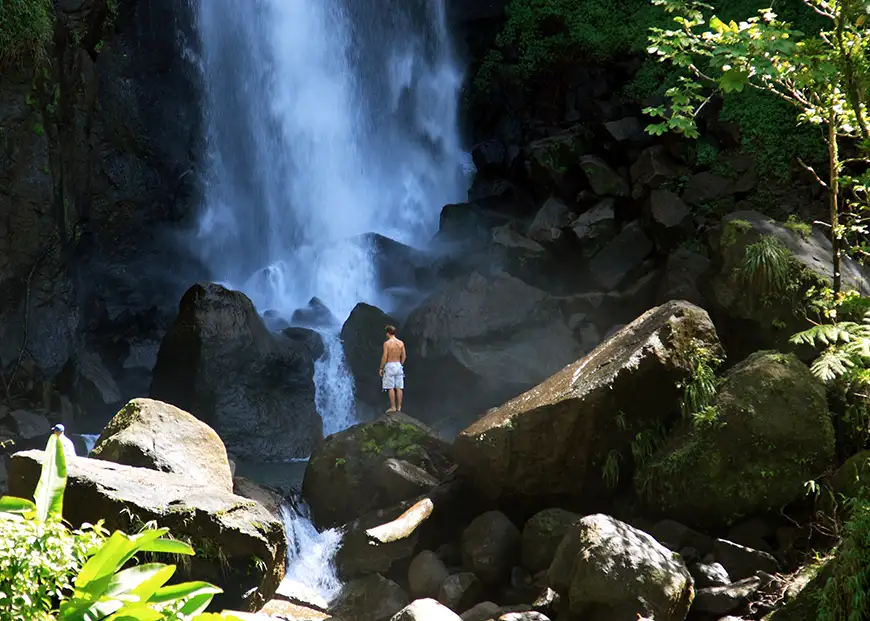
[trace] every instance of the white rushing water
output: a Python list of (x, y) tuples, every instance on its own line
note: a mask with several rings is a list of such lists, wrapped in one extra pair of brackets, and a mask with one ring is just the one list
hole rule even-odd
[[(436, 231), (442, 206), (467, 199), (467, 155), (461, 147), (456, 116), (462, 75), (451, 48), (443, 0), (196, 0), (207, 141), (203, 208), (194, 243), (215, 280), (246, 292), (261, 312), (271, 310), (286, 318), (316, 295), (343, 322), (358, 301), (387, 307), (389, 294), (381, 290), (371, 232), (412, 246), (424, 247)], [(334, 595), (337, 583), (330, 561), (341, 537), (336, 532), (317, 533), (303, 510), (286, 509), (285, 522), (293, 548), (288, 573), (328, 598)], [(316, 403), (326, 434), (338, 432), (355, 422), (353, 387), (336, 330), (321, 330), (326, 352), (315, 366)]]

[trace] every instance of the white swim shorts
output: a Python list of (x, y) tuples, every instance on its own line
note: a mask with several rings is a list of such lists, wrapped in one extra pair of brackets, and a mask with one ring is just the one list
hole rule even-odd
[(404, 389), (404, 372), (402, 364), (398, 362), (389, 362), (385, 364), (382, 382), (383, 390), (398, 389)]

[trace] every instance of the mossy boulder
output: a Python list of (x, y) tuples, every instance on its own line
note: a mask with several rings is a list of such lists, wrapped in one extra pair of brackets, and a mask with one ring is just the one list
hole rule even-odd
[(838, 501), (842, 501), (843, 498), (847, 499), (870, 495), (870, 451), (862, 451), (849, 458), (835, 473), (831, 478), (830, 485)]
[(580, 519), (580, 515), (558, 508), (550, 508), (538, 512), (527, 521), (522, 532), (522, 562), (524, 567), (533, 572), (541, 571), (549, 567), (564, 536), (574, 523)]
[(651, 617), (659, 621), (684, 621), (694, 596), (693, 581), (681, 557), (660, 544), (650, 535), (609, 516), (597, 514), (582, 518), (569, 531), (561, 542), (547, 574), (548, 583), (567, 603), (571, 615), (590, 621), (633, 620), (639, 615)]
[[(729, 355), (739, 359), (758, 349), (795, 350), (788, 340), (793, 334), (809, 327), (802, 311), (805, 291), (812, 286), (830, 286), (833, 271), (831, 245), (825, 233), (804, 223), (776, 221), (760, 213), (748, 210), (730, 213), (711, 237), (713, 269), (709, 278), (705, 279), (702, 291)], [(747, 257), (752, 247), (766, 238), (783, 250), (784, 262), (772, 257), (765, 270), (785, 270), (785, 287), (779, 288), (770, 285), (762, 270), (748, 267)], [(870, 279), (857, 263), (844, 255), (841, 266), (843, 289), (854, 289), (865, 295), (870, 294)]]
[(805, 495), (804, 483), (819, 476), (834, 461), (834, 434), (823, 386), (793, 354), (757, 352), (734, 367), (725, 378), (707, 418), (682, 423), (671, 435), (661, 450), (638, 471), (635, 482), (639, 493), (651, 506), (669, 517), (688, 524), (711, 526), (728, 524), (741, 517), (775, 510)]
[[(364, 514), (393, 506), (420, 493), (419, 485), (409, 484), (429, 476), (434, 483), (440, 480), (452, 465), (451, 446), (429, 429), (411, 417), (399, 413), (382, 417), (372, 422), (359, 424), (337, 434), (329, 436), (310, 458), (303, 481), (302, 492), (311, 509), (315, 523), (322, 527), (346, 524)], [(410, 464), (409, 468), (383, 468), (384, 463), (391, 459)], [(410, 482), (402, 480), (401, 473), (407, 473), (411, 476), (422, 470), (423, 475)]]
[(215, 431), (192, 415), (169, 404), (149, 399), (133, 399), (116, 414), (103, 430), (91, 453), (91, 457), (126, 465), (174, 473), (187, 477), (191, 482), (214, 487), (228, 493), (233, 492), (233, 480), (225, 446)]
[(551, 507), (553, 497), (566, 496), (588, 501), (597, 494), (612, 495), (612, 488), (620, 481), (630, 481), (631, 445), (638, 435), (679, 418), (680, 383), (692, 374), (691, 352), (703, 349), (715, 355), (721, 352), (715, 329), (705, 311), (686, 302), (674, 300), (643, 314), (583, 358), (571, 364), (531, 390), (490, 411), (458, 435), (453, 448), (462, 471), (482, 495), (493, 500), (515, 500), (529, 503), (531, 509)]

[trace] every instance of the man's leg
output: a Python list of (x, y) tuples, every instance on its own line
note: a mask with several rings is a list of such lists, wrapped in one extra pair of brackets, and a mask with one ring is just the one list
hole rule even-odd
[(401, 388), (396, 388), (395, 393), (396, 391), (397, 399), (397, 411), (401, 412), (402, 411), (403, 389)]
[(396, 389), (388, 389), (390, 404), (390, 409), (387, 411), (396, 411)]

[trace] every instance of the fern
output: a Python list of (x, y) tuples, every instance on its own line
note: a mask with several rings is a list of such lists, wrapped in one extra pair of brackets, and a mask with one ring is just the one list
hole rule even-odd
[(615, 449), (611, 449), (605, 460), (602, 470), (602, 478), (604, 479), (605, 485), (609, 488), (615, 488), (619, 480), (620, 468), (619, 464), (621, 456), (619, 452)]
[(862, 379), (856, 373), (864, 370), (870, 360), (870, 313), (865, 313), (862, 323), (847, 321), (816, 325), (809, 329), (792, 336), (790, 340), (793, 344), (806, 345), (816, 347), (825, 346), (825, 350), (811, 364), (811, 372), (822, 381), (829, 383), (841, 378), (853, 381)]

